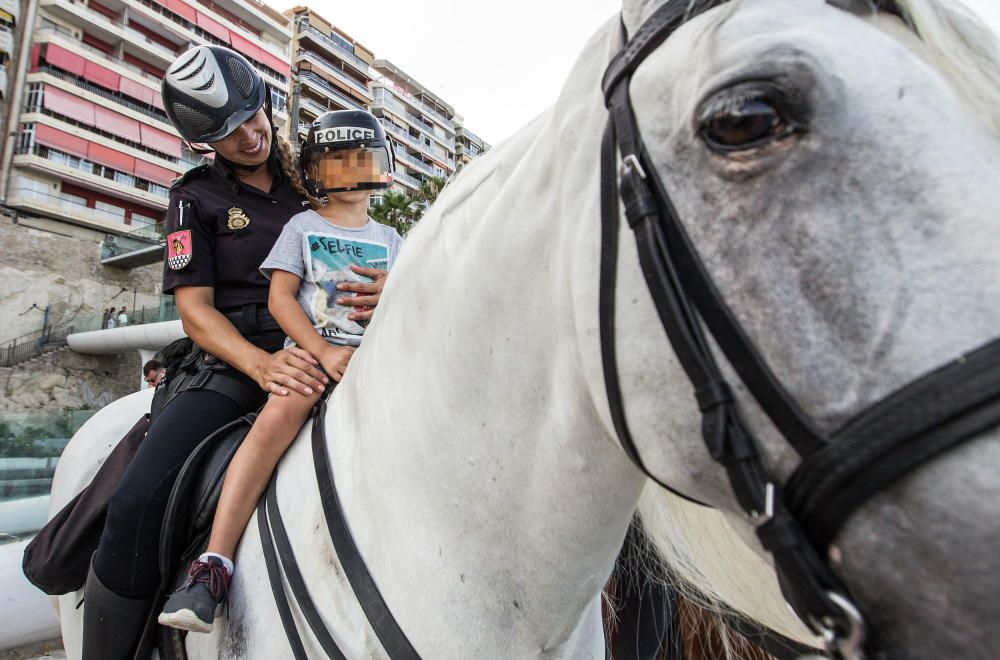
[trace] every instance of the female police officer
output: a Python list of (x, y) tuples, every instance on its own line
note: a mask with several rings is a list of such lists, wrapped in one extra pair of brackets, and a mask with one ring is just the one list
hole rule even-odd
[[(267, 312), (268, 282), (258, 270), (288, 219), (302, 210), (306, 197), (291, 149), (272, 124), (268, 86), (241, 55), (226, 48), (199, 46), (181, 55), (168, 70), (162, 85), (163, 104), (174, 127), (188, 143), (207, 143), (215, 152), (214, 164), (193, 168), (172, 187), (169, 198), (167, 254), (163, 290), (174, 295), (185, 332), (205, 354), (200, 358), (214, 369), (208, 381), (174, 395), (153, 421), (147, 436), (111, 498), (106, 525), (87, 580), (82, 654), (85, 660), (132, 658), (159, 582), (157, 550), (161, 522), (172, 485), (183, 462), (198, 443), (216, 429), (261, 405), (269, 392), (283, 396), (292, 388), (306, 394), (323, 389), (327, 381), (310, 354), (298, 348), (282, 350), (284, 334)], [(353, 289), (368, 297), (350, 299), (351, 305), (377, 303), (382, 281), (379, 277), (374, 284)], [(371, 312), (355, 312), (358, 319), (369, 317)]]

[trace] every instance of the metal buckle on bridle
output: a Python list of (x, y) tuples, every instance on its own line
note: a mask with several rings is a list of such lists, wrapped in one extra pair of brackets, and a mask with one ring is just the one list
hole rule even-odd
[(759, 511), (752, 511), (750, 515), (756, 525), (762, 525), (770, 521), (774, 515), (774, 509), (776, 488), (773, 482), (767, 482), (765, 489), (765, 504), (763, 514)]
[[(864, 660), (865, 656), (863, 648), (866, 634), (864, 621), (859, 611), (852, 601), (836, 591), (826, 591), (828, 599), (844, 614), (843, 619), (847, 626), (846, 631), (840, 626), (829, 615), (819, 619), (809, 616), (810, 627), (822, 638), (824, 646), (831, 657), (846, 660)], [(798, 660), (805, 660), (811, 656), (803, 656)]]
[(621, 178), (625, 178), (629, 174), (634, 171), (639, 176), (641, 180), (645, 181), (647, 178), (646, 174), (639, 161), (638, 157), (634, 154), (628, 154), (622, 158), (621, 169), (620, 174)]

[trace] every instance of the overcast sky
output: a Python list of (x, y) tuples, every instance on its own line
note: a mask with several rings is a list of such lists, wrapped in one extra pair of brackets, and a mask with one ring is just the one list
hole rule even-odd
[(375, 53), (375, 57), (388, 59), (455, 108), (464, 117), (467, 128), (495, 146), (552, 104), (583, 46), (593, 33), (621, 7), (621, 0), (507, 0), (484, 2), (477, 0), (353, 0), (265, 0), (280, 11), (296, 5), (307, 5)]
[[(553, 103), (562, 85), (586, 41), (609, 18), (619, 10), (622, 0), (506, 0), (485, 2), (481, 0), (335, 0), (265, 0), (280, 10), (305, 3), (382, 58), (388, 59), (454, 107), (464, 117), (466, 127), (495, 146)], [(1000, 3), (996, 0), (964, 0), (981, 13), (1000, 30)]]

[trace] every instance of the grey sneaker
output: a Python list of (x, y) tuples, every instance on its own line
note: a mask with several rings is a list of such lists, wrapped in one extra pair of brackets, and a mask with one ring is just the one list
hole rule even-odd
[(188, 581), (183, 587), (171, 595), (158, 618), (159, 624), (189, 631), (207, 633), (212, 631), (215, 617), (220, 613), (228, 592), (230, 577), (221, 561), (214, 557), (209, 557), (206, 562), (195, 560), (190, 567)]

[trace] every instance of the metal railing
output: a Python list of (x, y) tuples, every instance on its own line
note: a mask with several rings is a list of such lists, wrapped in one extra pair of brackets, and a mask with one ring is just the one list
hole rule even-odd
[(167, 198), (170, 190), (164, 186), (138, 178), (133, 175), (115, 170), (66, 153), (55, 150), (43, 145), (36, 144), (29, 147), (21, 147), (15, 150), (15, 155), (34, 155), (64, 166), (79, 170), (84, 173), (106, 178), (115, 183), (157, 196)]
[(362, 73), (370, 74), (370, 64), (347, 49), (341, 44), (303, 20), (300, 24), (301, 29), (308, 34), (316, 36), (324, 43), (331, 46), (337, 52), (339, 56), (358, 67)]
[(419, 189), (421, 182), (420, 180), (405, 173), (399, 170), (393, 173), (393, 179), (400, 182), (408, 185), (415, 189)]
[(32, 188), (22, 187), (17, 187), (10, 190), (11, 204), (15, 204), (29, 200), (57, 210), (66, 215), (76, 218), (85, 218), (89, 216), (104, 223), (118, 224), (126, 228), (123, 215), (89, 207), (84, 204), (57, 194), (40, 191)]
[(0, 367), (11, 367), (37, 356), (62, 347), (66, 345), (66, 338), (72, 331), (72, 326), (59, 328), (48, 326), (40, 330), (26, 334), (9, 341), (6, 346), (0, 349)]
[(314, 61), (318, 64), (331, 72), (349, 85), (365, 94), (366, 96), (371, 95), (368, 87), (341, 70), (336, 65), (321, 57), (314, 52), (300, 48), (296, 57), (301, 57), (309, 61)]
[(429, 176), (435, 176), (437, 175), (431, 166), (415, 158), (407, 153), (402, 148), (397, 147), (395, 151), (397, 159), (398, 160), (408, 164)]
[[(214, 44), (232, 48), (231, 44), (224, 42), (214, 35), (184, 18), (173, 13), (157, 0), (131, 0), (159, 14), (179, 27), (185, 29)], [(272, 43), (236, 24), (216, 12), (215, 21), (229, 23), (225, 27), (230, 30), (238, 33), (246, 39), (280, 60), (287, 61), (288, 53), (282, 50), (280, 46)], [(262, 63), (251, 60), (251, 64), (263, 72), (286, 84), (287, 77)], [(200, 11), (206, 12), (214, 10), (201, 4)]]
[(46, 26), (36, 29), (37, 34), (55, 34), (61, 36), (75, 47), (81, 48), (89, 53), (122, 67), (154, 82), (159, 86), (161, 78), (145, 71), (133, 64), (104, 52), (75, 38), (63, 28), (59, 26), (53, 27)]
[(328, 93), (350, 107), (361, 109), (365, 109), (362, 103), (344, 94), (335, 88), (328, 82), (320, 76), (313, 72), (309, 71), (303, 71), (298, 74), (301, 80), (307, 81), (309, 85), (319, 86), (324, 93)]
[(72, 11), (84, 14), (99, 23), (105, 23), (121, 30), (128, 37), (144, 44), (149, 53), (155, 53), (168, 63), (173, 61), (178, 53), (153, 40), (144, 34), (128, 25), (124, 20), (114, 19), (104, 14), (79, 3), (68, 3), (58, 2), (61, 6)]
[(73, 84), (82, 89), (164, 123), (173, 130), (166, 113), (151, 106), (144, 106), (125, 98), (119, 93), (112, 92), (86, 81), (58, 70), (48, 65), (41, 65), (34, 72), (43, 73)]

